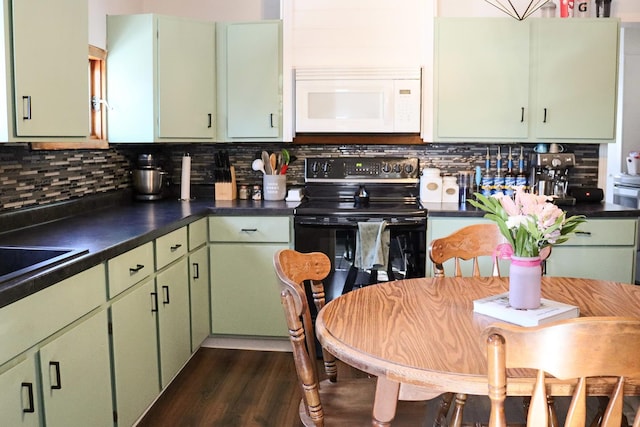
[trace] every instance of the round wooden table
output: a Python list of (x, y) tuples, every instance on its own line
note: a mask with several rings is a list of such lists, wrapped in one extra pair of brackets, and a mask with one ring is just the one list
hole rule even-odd
[[(378, 377), (373, 419), (374, 425), (388, 425), (395, 414), (395, 403), (399, 399), (419, 398), (422, 390), (425, 398), (433, 397), (434, 391), (482, 395), (488, 392), (486, 346), (482, 333), (485, 327), (499, 320), (473, 312), (473, 300), (505, 292), (508, 288), (508, 278), (419, 278), (383, 283), (355, 290), (331, 301), (320, 311), (316, 320), (316, 331), (319, 340), (325, 348), (345, 363)], [(640, 286), (597, 280), (544, 276), (542, 283), (542, 297), (578, 306), (581, 316), (630, 316), (640, 318)], [(527, 370), (513, 370), (510, 375), (507, 391), (508, 395), (531, 395), (535, 378), (532, 372)], [(573, 382), (552, 381), (550, 394), (556, 396), (572, 394)], [(594, 394), (604, 393), (609, 389), (610, 381), (592, 382), (589, 391)], [(630, 382), (624, 391), (629, 394), (640, 394), (640, 382)]]

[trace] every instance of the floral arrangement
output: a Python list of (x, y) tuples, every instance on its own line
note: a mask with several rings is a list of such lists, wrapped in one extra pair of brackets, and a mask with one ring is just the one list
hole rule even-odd
[(517, 188), (514, 194), (514, 198), (498, 193), (489, 197), (475, 192), (476, 200), (468, 200), (472, 205), (487, 212), (484, 217), (496, 222), (501, 232), (511, 246), (514, 255), (520, 257), (538, 257), (544, 247), (560, 244), (568, 240), (569, 234), (573, 233), (578, 225), (585, 221), (585, 217), (581, 215), (566, 217), (566, 212), (551, 202), (552, 197), (525, 192), (522, 188)]

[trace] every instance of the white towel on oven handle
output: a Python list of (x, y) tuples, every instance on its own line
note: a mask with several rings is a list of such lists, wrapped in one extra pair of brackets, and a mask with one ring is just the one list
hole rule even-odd
[(369, 270), (374, 268), (379, 269), (386, 269), (387, 267), (390, 243), (390, 232), (386, 227), (387, 223), (385, 220), (376, 222), (358, 222), (358, 230), (356, 238), (356, 246), (354, 264), (355, 267), (360, 269)]

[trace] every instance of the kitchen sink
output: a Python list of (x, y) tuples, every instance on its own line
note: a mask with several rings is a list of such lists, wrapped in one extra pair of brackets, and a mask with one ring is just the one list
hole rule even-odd
[(88, 252), (88, 250), (83, 250), (68, 248), (53, 247), (33, 246), (0, 246), (0, 283), (17, 277), (59, 264), (63, 262)]

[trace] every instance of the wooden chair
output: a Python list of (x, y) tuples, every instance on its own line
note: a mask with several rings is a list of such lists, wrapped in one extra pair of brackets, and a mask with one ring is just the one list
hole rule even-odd
[[(500, 231), (499, 227), (494, 223), (484, 223), (466, 226), (445, 237), (433, 240), (429, 248), (429, 256), (433, 264), (433, 271), (434, 277), (445, 277), (444, 263), (449, 260), (454, 259), (454, 277), (462, 277), (461, 260), (472, 261), (472, 277), (481, 277), (479, 261), (480, 257), (490, 257), (492, 262), (491, 276), (500, 276), (499, 261), (496, 251), (497, 246), (506, 242)], [(463, 413), (468, 397), (464, 394), (458, 394), (448, 393), (443, 396), (441, 406), (436, 417), (436, 426), (445, 425), (445, 419), (453, 402), (454, 407), (449, 425), (458, 427), (463, 425)], [(541, 259), (546, 259), (550, 253), (550, 247), (546, 247), (541, 254)], [(552, 398), (549, 403), (551, 411), (553, 406)]]
[(493, 258), (492, 271), (492, 276), (499, 276), (500, 272), (496, 256), (496, 247), (505, 241), (497, 225), (493, 223), (475, 224), (464, 227), (445, 237), (438, 239), (434, 239), (431, 243), (429, 250), (429, 255), (433, 265), (433, 269), (434, 277), (445, 277), (443, 263), (451, 259), (455, 261), (455, 269), (454, 274), (457, 278), (462, 276), (461, 265), (460, 260), (472, 260), (473, 264), (472, 276), (479, 277), (480, 273), (478, 258), (486, 256)]
[[(329, 258), (324, 253), (302, 253), (288, 249), (277, 251), (274, 257), (274, 267), (281, 286), (281, 299), (290, 335), (295, 365), (303, 396), (299, 409), (300, 419), (305, 426), (371, 426), (376, 378), (364, 377), (337, 381), (336, 358), (322, 348), (322, 352), (327, 379), (320, 382), (316, 360), (315, 335), (304, 285), (304, 281), (310, 281), (314, 303), (319, 311), (325, 304), (324, 287), (322, 281), (329, 273), (331, 266)], [(398, 402), (397, 414), (392, 426), (426, 426), (427, 402)]]
[[(490, 427), (506, 426), (503, 405), (506, 395), (508, 368), (526, 368), (538, 370), (529, 408), (527, 426), (548, 426), (548, 412), (545, 385), (545, 372), (559, 379), (577, 379), (564, 426), (585, 426), (586, 417), (585, 388), (587, 377), (615, 377), (608, 403), (600, 424), (605, 427), (620, 427), (623, 419), (623, 389), (627, 378), (640, 379), (640, 319), (619, 317), (583, 317), (530, 328), (507, 324), (492, 325), (483, 331), (487, 341), (489, 396), (491, 400)], [(635, 414), (634, 427), (640, 427), (640, 409)]]
[[(496, 254), (496, 247), (505, 241), (497, 225), (492, 223), (470, 225), (462, 228), (445, 237), (433, 240), (429, 248), (429, 256), (433, 264), (433, 277), (445, 277), (444, 263), (449, 260), (454, 259), (454, 277), (462, 277), (461, 260), (472, 260), (472, 277), (481, 277), (479, 265), (479, 257), (492, 257), (492, 276), (500, 276), (498, 261)], [(441, 406), (436, 417), (436, 425), (441, 426), (445, 424), (445, 419), (455, 396), (455, 403), (450, 425), (461, 426), (462, 422), (463, 411), (467, 398), (466, 394), (458, 394), (448, 393), (443, 396)]]

